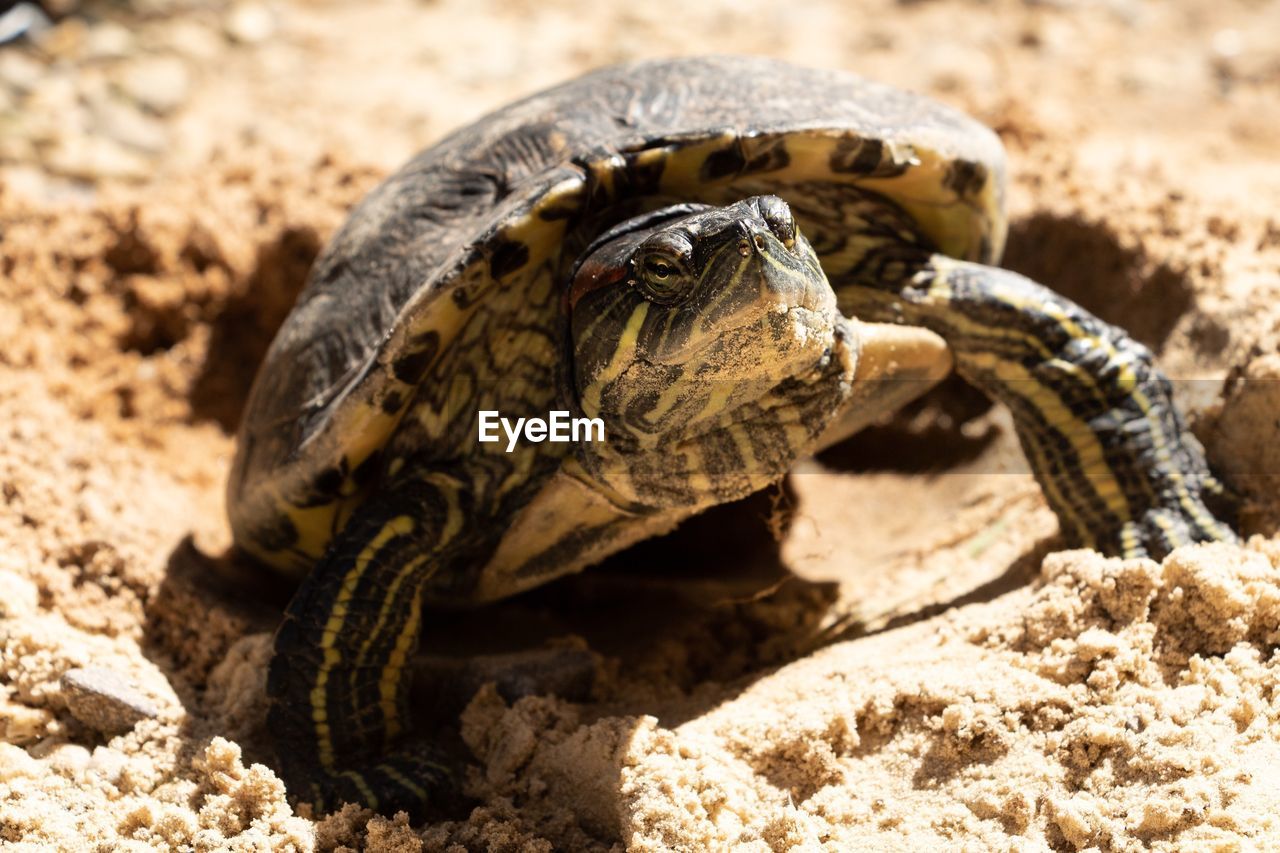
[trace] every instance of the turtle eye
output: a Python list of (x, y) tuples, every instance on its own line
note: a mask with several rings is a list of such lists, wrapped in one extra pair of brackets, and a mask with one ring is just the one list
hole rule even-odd
[(678, 272), (675, 267), (661, 259), (651, 259), (645, 260), (644, 269), (647, 278), (656, 283), (662, 283), (667, 281), (669, 277), (674, 275)]
[(655, 302), (669, 304), (679, 298), (684, 290), (688, 277), (682, 265), (675, 259), (664, 254), (655, 254), (651, 253), (640, 258), (636, 264), (639, 280), (646, 297)]

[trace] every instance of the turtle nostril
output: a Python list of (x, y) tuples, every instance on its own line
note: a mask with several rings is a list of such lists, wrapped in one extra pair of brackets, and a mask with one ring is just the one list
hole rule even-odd
[(758, 251), (764, 251), (765, 247), (765, 242), (763, 236), (758, 233), (753, 236), (753, 241)]

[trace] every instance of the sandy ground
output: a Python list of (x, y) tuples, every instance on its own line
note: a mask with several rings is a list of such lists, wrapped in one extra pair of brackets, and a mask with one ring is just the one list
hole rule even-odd
[[(90, 4), (33, 40), (0, 48), (0, 845), (17, 849), (659, 850), (680, 849), (1262, 850), (1280, 848), (1280, 502), (1280, 217), (1280, 4), (1258, 0), (897, 1), (569, 4), (552, 0), (222, 3), (198, 0)], [(1064, 551), (1002, 414), (953, 382), (907, 413), (800, 468), (785, 489), (718, 512), (583, 575), (477, 613), (441, 615), (425, 642), (456, 657), (568, 645), (590, 654), (596, 682), (588, 693), (505, 700), (490, 686), (435, 709), (472, 751), (466, 787), (482, 806), (454, 821), (414, 827), (351, 807), (321, 820), (289, 806), (261, 724), (269, 636), (288, 593), (230, 551), (221, 497), (236, 421), (257, 362), (325, 240), (364, 191), (413, 151), (506, 100), (599, 64), (645, 55), (749, 51), (860, 71), (963, 107), (1000, 131), (1012, 158), (1010, 266), (1056, 287), (1155, 347), (1215, 464), (1241, 493), (1246, 546), (1185, 548), (1159, 564)], [(111, 702), (84, 684), (115, 676)]]

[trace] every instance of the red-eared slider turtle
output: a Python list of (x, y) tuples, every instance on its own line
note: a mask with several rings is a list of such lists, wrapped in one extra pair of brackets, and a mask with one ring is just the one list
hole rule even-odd
[[(269, 350), (249, 400), (229, 488), (229, 514), (240, 547), (302, 582), (277, 633), (268, 682), (270, 727), (284, 775), (295, 792), (325, 808), (356, 800), (381, 810), (417, 809), (454, 791), (431, 745), (411, 738), (405, 668), (432, 602), (489, 602), (573, 572), (711, 505), (739, 498), (779, 480), (794, 461), (910, 398), (950, 368), (1011, 408), (1024, 451), (1061, 525), (1063, 543), (1121, 555), (1162, 555), (1181, 543), (1234, 538), (1201, 499), (1218, 490), (1147, 349), (1061, 296), (994, 266), (1005, 237), (1003, 153), (995, 134), (952, 109), (845, 73), (806, 69), (766, 59), (724, 57), (645, 62), (597, 71), (499, 110), (421, 153), (369, 195), (317, 261), (307, 287)], [(603, 424), (567, 442), (546, 441), (547, 423), (510, 442), (494, 420), (549, 419), (554, 411)]]

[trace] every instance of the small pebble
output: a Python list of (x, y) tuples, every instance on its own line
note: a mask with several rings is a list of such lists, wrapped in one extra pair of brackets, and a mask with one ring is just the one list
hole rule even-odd
[(126, 27), (111, 21), (104, 21), (91, 28), (87, 38), (86, 53), (90, 59), (119, 59), (130, 55), (134, 49), (134, 38)]
[(122, 775), (128, 762), (127, 756), (122, 752), (113, 748), (100, 746), (94, 749), (90, 760), (85, 768), (85, 772), (95, 775), (110, 783), (115, 783)]
[(0, 598), (0, 619), (10, 619), (33, 613), (38, 609), (39, 591), (35, 584), (14, 572), (4, 570), (0, 570), (0, 588), (5, 592)]
[(33, 707), (15, 702), (4, 702), (0, 707), (0, 740), (19, 745), (34, 743), (49, 734), (55, 719), (54, 715), (46, 708)]
[(96, 731), (106, 734), (112, 734), (127, 731), (141, 720), (156, 717), (159, 712), (153, 703), (124, 677), (115, 671), (99, 667), (68, 670), (62, 677), (61, 684), (65, 700), (72, 715), (83, 724)]
[(202, 61), (214, 60), (221, 56), (224, 48), (224, 42), (215, 29), (196, 20), (182, 18), (166, 22), (162, 26), (158, 26), (152, 37), (159, 40), (158, 44), (186, 58)]
[(57, 25), (38, 34), (35, 39), (41, 50), (52, 58), (72, 62), (79, 60), (85, 52), (88, 36), (88, 25), (80, 18), (68, 18)]
[(42, 769), (37, 761), (29, 756), (26, 751), (19, 747), (8, 743), (0, 742), (0, 778), (7, 782), (12, 779), (24, 777), (34, 778), (41, 775)]
[(0, 55), (0, 82), (20, 93), (30, 92), (47, 77), (47, 71), (44, 65), (29, 57), (16, 51), (2, 51)]
[(225, 24), (225, 31), (232, 40), (246, 45), (259, 44), (269, 39), (275, 33), (276, 25), (274, 14), (264, 4), (252, 2), (243, 2), (235, 5), (228, 14)]
[(71, 743), (54, 741), (40, 744), (31, 750), (32, 756), (46, 760), (53, 771), (67, 778), (74, 778), (83, 772), (88, 766), (91, 760), (91, 752), (83, 746)]
[(67, 135), (46, 151), (43, 158), (45, 168), (51, 173), (67, 177), (90, 181), (112, 178), (142, 180), (152, 175), (152, 169), (147, 160), (127, 149), (114, 140), (104, 137), (78, 137)]
[(64, 17), (73, 13), (80, 7), (80, 0), (42, 0), (42, 5), (52, 15), (56, 17)]
[[(127, 103), (116, 100), (105, 100), (93, 106), (95, 122), (98, 128), (110, 138), (123, 145), (151, 154), (161, 154), (168, 142), (168, 135), (165, 128), (158, 120), (143, 113)], [(110, 517), (106, 508), (102, 507), (99, 499), (94, 507), (85, 506), (85, 516), (90, 519)]]
[(21, 2), (16, 4), (10, 3), (0, 9), (0, 45), (24, 37), (37, 37), (48, 31), (52, 22), (40, 7), (31, 2)]
[(120, 85), (126, 94), (144, 108), (162, 115), (174, 111), (186, 101), (191, 79), (185, 63), (174, 57), (151, 57), (136, 61), (126, 68), (120, 78)]

